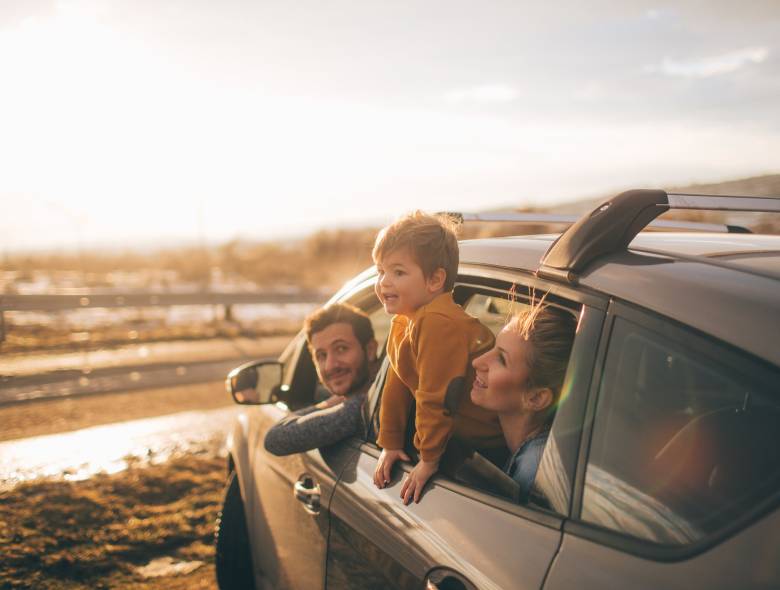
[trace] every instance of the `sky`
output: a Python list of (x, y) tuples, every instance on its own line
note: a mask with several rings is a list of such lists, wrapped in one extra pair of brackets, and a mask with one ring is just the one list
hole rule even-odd
[(217, 243), (231, 239), (262, 240), (304, 235), (317, 229), (385, 223), (412, 209), (476, 211), (489, 208), (547, 205), (634, 188), (654, 188), (780, 172), (780, 4), (776, 0), (651, 2), (634, 0), (464, 2), (459, 0), (330, 1), (210, 0), (4, 0), (0, 8), (0, 252), (44, 248), (137, 247), (181, 241)]

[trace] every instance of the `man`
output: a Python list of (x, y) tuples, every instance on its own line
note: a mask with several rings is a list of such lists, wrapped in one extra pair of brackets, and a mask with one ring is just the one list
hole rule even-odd
[(304, 326), (309, 350), (311, 354), (321, 383), (331, 394), (329, 398), (317, 404), (292, 413), (283, 419), (266, 433), (265, 448), (274, 455), (286, 455), (330, 445), (364, 430), (365, 422), (363, 407), (366, 400), (366, 395), (377, 369), (377, 344), (370, 320), (364, 312), (350, 305), (337, 303), (317, 310), (306, 319)]

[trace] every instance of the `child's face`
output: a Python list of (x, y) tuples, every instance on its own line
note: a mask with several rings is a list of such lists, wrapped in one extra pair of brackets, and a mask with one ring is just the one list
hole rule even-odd
[(375, 263), (379, 274), (375, 290), (387, 313), (410, 316), (418, 309), (431, 301), (442, 292), (441, 283), (432, 277), (426, 278), (421, 268), (416, 262), (407, 249), (400, 249), (389, 253)]

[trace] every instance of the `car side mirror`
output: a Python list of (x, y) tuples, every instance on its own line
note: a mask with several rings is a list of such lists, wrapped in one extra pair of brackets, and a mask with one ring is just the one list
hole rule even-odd
[(276, 360), (263, 360), (248, 362), (232, 370), (228, 375), (226, 381), (226, 388), (236, 403), (246, 405), (255, 405), (279, 402), (279, 396), (282, 381), (283, 365)]

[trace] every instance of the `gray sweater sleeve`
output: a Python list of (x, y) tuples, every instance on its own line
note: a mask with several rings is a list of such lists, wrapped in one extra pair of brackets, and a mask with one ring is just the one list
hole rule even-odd
[(291, 413), (267, 431), (264, 443), (265, 449), (272, 454), (279, 456), (292, 454), (333, 444), (347, 437), (364, 432), (363, 406), (366, 399), (366, 394), (358, 394), (347, 398), (343, 403), (319, 411), (313, 406)]

